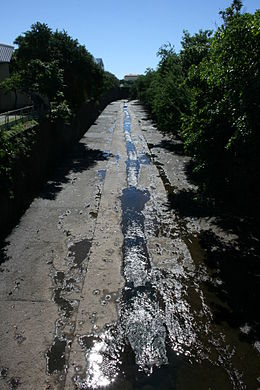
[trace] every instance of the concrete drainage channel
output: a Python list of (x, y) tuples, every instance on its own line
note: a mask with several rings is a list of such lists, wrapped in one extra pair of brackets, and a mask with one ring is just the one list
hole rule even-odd
[[(84, 372), (73, 377), (77, 389), (92, 389), (106, 387), (113, 389), (132, 388), (147, 386), (152, 389), (170, 389), (179, 388), (179, 383), (185, 383), (188, 370), (196, 368), (200, 373), (204, 372), (223, 388), (231, 383), (234, 388), (244, 388), (241, 376), (232, 363), (232, 354), (226, 345), (224, 335), (216, 336), (211, 326), (212, 316), (199, 285), (201, 274), (197, 274), (190, 254), (183, 236), (183, 229), (173, 215), (167, 215), (164, 204), (152, 197), (148, 189), (139, 186), (139, 177), (142, 164), (150, 165), (150, 158), (139, 157), (131, 135), (131, 119), (125, 103), (124, 108), (124, 131), (127, 154), (126, 173), (128, 186), (122, 190), (121, 200), (122, 216), (121, 228), (124, 236), (122, 249), (123, 263), (122, 273), (125, 279), (125, 286), (122, 290), (118, 302), (118, 321), (107, 325), (104, 332), (82, 336), (78, 342), (85, 351), (86, 367)], [(154, 235), (168, 241), (173, 250), (172, 254), (175, 258), (170, 267), (159, 267), (154, 264), (147, 245)], [(203, 374), (196, 384), (196, 388), (203, 388)], [(162, 250), (157, 244), (157, 250)]]
[[(175, 197), (180, 188), (184, 188), (180, 156), (171, 154), (160, 146), (162, 137), (155, 129), (149, 130), (150, 123), (143, 116), (143, 111), (136, 102), (116, 102), (109, 106), (81, 142), (77, 153), (47, 186), (47, 190), (31, 207), (12, 237), (1, 268), (0, 277), (7, 287), (1, 291), (4, 327), (7, 331), (2, 349), (13, 350), (14, 359), (2, 353), (1, 382), (6, 388), (45, 388), (49, 390), (92, 389), (168, 389), (195, 390), (204, 388), (233, 389), (256, 388), (258, 369), (257, 351), (223, 320), (225, 316), (216, 318), (215, 308), (224, 307), (215, 289), (223, 283), (217, 269), (210, 269), (204, 260), (207, 254), (202, 250), (199, 233), (194, 234), (195, 218), (184, 218), (176, 207)], [(241, 330), (247, 337), (251, 330), (247, 323)]]

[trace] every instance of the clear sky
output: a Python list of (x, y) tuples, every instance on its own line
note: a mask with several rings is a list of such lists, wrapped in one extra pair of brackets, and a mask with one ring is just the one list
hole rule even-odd
[[(115, 74), (120, 79), (127, 73), (141, 74), (149, 67), (153, 68), (157, 67), (158, 59), (156, 53), (161, 45), (168, 42), (172, 43), (179, 52), (183, 28), (194, 34), (200, 29), (215, 29), (221, 22), (218, 12), (230, 6), (231, 0), (110, 0), (44, 0), (40, 1), (34, 0), (1, 0), (0, 11), (0, 43), (12, 44), (17, 35), (30, 29), (31, 25), (37, 21), (46, 23), (53, 29), (66, 30), (70, 36), (78, 39), (79, 43), (84, 44), (90, 53), (95, 57), (103, 58), (105, 69)], [(253, 12), (260, 7), (260, 0), (243, 0), (244, 7), (242, 11)]]

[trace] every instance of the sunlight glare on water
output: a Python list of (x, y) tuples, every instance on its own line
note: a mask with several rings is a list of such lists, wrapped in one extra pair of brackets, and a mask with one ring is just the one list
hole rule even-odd
[(105, 374), (101, 369), (101, 366), (103, 362), (102, 350), (103, 352), (105, 348), (105, 344), (104, 341), (99, 341), (101, 342), (96, 342), (94, 346), (87, 355), (86, 357), (88, 365), (88, 375), (89, 377), (86, 382), (87, 385), (92, 388), (97, 388), (101, 386), (108, 386), (112, 381)]

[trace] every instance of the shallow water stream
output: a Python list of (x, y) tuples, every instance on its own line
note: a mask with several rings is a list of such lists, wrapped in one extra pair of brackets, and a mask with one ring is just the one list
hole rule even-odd
[[(127, 187), (122, 190), (121, 200), (122, 216), (121, 226), (124, 238), (122, 251), (123, 261), (122, 273), (125, 279), (125, 285), (118, 300), (118, 322), (109, 325), (103, 333), (81, 338), (81, 346), (85, 349), (87, 366), (84, 375), (75, 376), (75, 385), (82, 389), (106, 388), (119, 389), (256, 389), (260, 380), (259, 357), (252, 345), (241, 340), (238, 329), (232, 329), (225, 321), (217, 322), (211, 306), (223, 304), (208, 286), (222, 284), (221, 277), (213, 277), (213, 272), (205, 266), (206, 253), (200, 244), (197, 234), (193, 234), (187, 225), (187, 221), (164, 202), (138, 182), (142, 166), (152, 164), (152, 156), (137, 153), (137, 146), (132, 137), (131, 118), (126, 103), (124, 109), (124, 131), (127, 154), (126, 167)], [(168, 195), (175, 191), (161, 166), (159, 172)], [(163, 258), (160, 262), (153, 260), (155, 251)], [(246, 360), (250, 358), (250, 367), (246, 367)]]

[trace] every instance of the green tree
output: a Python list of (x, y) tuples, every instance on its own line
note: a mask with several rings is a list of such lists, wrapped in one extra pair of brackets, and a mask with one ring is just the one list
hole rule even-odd
[(15, 72), (11, 74), (11, 76), (3, 80), (0, 84), (0, 88), (2, 88), (6, 93), (11, 92), (13, 92), (15, 96), (15, 101), (14, 106), (16, 109), (17, 105), (18, 92), (22, 90), (21, 76), (19, 73)]
[(26, 69), (23, 69), (20, 71), (21, 83), (23, 91), (33, 98), (35, 94), (39, 94), (44, 97), (47, 96), (50, 102), (54, 99), (58, 92), (64, 90), (64, 71), (59, 66), (57, 61), (48, 62), (44, 62), (39, 59), (32, 59), (28, 64)]
[(168, 43), (160, 48), (157, 54), (160, 60), (156, 71), (148, 69), (145, 75), (138, 78), (135, 84), (135, 87), (137, 91), (137, 96), (147, 107), (150, 111), (152, 115), (157, 122), (158, 126), (161, 130), (179, 134), (180, 130), (181, 116), (186, 104), (186, 90), (184, 82), (184, 76), (181, 63), (179, 56), (175, 53), (174, 48)]
[(200, 172), (206, 184), (211, 187), (217, 185), (219, 189), (238, 193), (245, 197), (247, 192), (253, 193), (259, 180), (259, 148), (260, 144), (259, 131), (259, 115), (260, 111), (259, 98), (260, 76), (259, 68), (260, 48), (260, 10), (253, 14), (240, 14), (241, 2), (235, 1), (223, 14), (224, 24), (217, 30), (213, 38), (208, 57), (201, 62), (198, 68), (188, 75), (193, 86), (193, 93), (190, 105), (190, 113), (184, 118), (183, 127), (183, 135), (186, 148), (194, 157), (196, 171)]
[(189, 70), (191, 66), (195, 66), (199, 65), (202, 60), (208, 55), (210, 49), (211, 41), (212, 41), (211, 36), (213, 32), (210, 30), (200, 30), (192, 36), (188, 31), (184, 30), (183, 35), (181, 42), (182, 48), (180, 52), (180, 58), (183, 70), (186, 76), (187, 76)]
[(222, 11), (219, 12), (224, 22), (224, 24), (226, 24), (233, 19), (234, 15), (239, 15), (241, 11), (243, 5), (241, 0), (233, 0), (231, 6)]
[(109, 91), (110, 89), (117, 88), (120, 86), (120, 82), (115, 75), (107, 71), (104, 72), (103, 81), (103, 92)]
[(92, 55), (87, 51), (85, 47), (79, 44), (77, 40), (72, 39), (65, 31), (60, 32), (56, 30), (53, 34), (50, 43), (51, 61), (57, 61), (59, 66), (64, 72), (64, 94), (65, 98), (71, 105), (75, 109), (80, 106), (84, 102), (89, 101), (97, 98), (102, 91), (103, 83), (103, 70), (96, 64)]
[(84, 102), (97, 99), (103, 88), (103, 70), (95, 63), (94, 59), (84, 46), (80, 45), (77, 40), (72, 39), (65, 31), (53, 31), (45, 24), (37, 22), (33, 24), (30, 30), (17, 37), (14, 43), (18, 45), (11, 62), (11, 75), (14, 73), (19, 74), (21, 83), (21, 89), (26, 93), (33, 98), (38, 94), (47, 99), (51, 107), (53, 101), (62, 103), (59, 97), (64, 96), (64, 103), (68, 102), (69, 106), (75, 111)]
[(157, 122), (159, 127), (161, 130), (179, 134), (181, 117), (182, 113), (185, 108), (186, 100), (186, 94), (184, 82), (184, 77), (181, 64), (179, 57), (175, 52), (173, 48), (169, 43), (160, 48), (157, 54), (160, 58), (159, 64), (156, 72), (152, 75), (152, 79), (149, 87), (147, 93), (149, 100), (149, 104), (151, 108), (151, 112)]
[(153, 93), (151, 86), (151, 85), (156, 73), (153, 69), (149, 68), (147, 69), (146, 70), (145, 75), (142, 75), (138, 77), (133, 86), (134, 92), (132, 93), (136, 95), (136, 96), (147, 108), (151, 110), (152, 107)]

